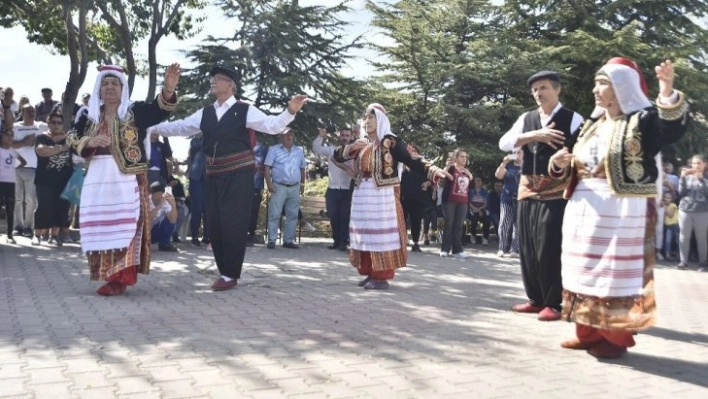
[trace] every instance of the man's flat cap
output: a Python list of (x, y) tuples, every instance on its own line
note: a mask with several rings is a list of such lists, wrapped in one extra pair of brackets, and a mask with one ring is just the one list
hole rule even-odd
[(53, 92), (52, 89), (48, 88), (42, 88), (41, 91), (42, 93), (49, 92)]
[(544, 79), (548, 79), (552, 81), (560, 82), (560, 76), (557, 72), (553, 71), (541, 71), (531, 76), (527, 81), (528, 85), (530, 86), (536, 81)]
[(216, 74), (222, 74), (227, 76), (236, 83), (238, 83), (240, 79), (240, 75), (238, 71), (233, 68), (221, 65), (217, 65), (212, 68), (210, 75), (212, 77)]

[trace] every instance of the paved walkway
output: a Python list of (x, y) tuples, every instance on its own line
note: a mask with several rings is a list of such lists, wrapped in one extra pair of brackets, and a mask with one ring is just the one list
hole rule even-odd
[(155, 253), (152, 272), (121, 297), (103, 298), (94, 293), (99, 284), (88, 280), (88, 271), (76, 245), (61, 248), (30, 248), (28, 239), (19, 238), (16, 246), (0, 243), (0, 398), (513, 398), (708, 398), (708, 273), (658, 268), (659, 326), (637, 336), (638, 344), (624, 359), (600, 362), (581, 351), (560, 350), (559, 342), (573, 335), (573, 325), (561, 322), (545, 323), (508, 311), (509, 306), (524, 299), (517, 260), (498, 260), (490, 250), (469, 249), (476, 256), (467, 261), (438, 258), (432, 247), (410, 257), (410, 267), (400, 272), (387, 292), (369, 292), (355, 286), (359, 279), (342, 252), (325, 250), (325, 241), (307, 241), (300, 250), (249, 248), (243, 279), (236, 290), (214, 294), (208, 289), (216, 274), (209, 252), (184, 245), (180, 254)]

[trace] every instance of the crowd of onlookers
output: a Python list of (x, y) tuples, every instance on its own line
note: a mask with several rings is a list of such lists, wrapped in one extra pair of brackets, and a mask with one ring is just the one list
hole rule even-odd
[[(32, 106), (27, 96), (21, 96), (17, 102), (12, 88), (0, 89), (3, 104), (0, 155), (0, 212), (8, 221), (7, 241), (15, 244), (17, 235), (30, 238), (32, 245), (52, 244), (58, 246), (73, 239), (69, 226), (78, 227), (79, 217), (76, 206), (61, 196), (75, 169), (84, 170), (83, 160), (70, 152), (66, 143), (61, 103), (55, 100), (50, 89), (42, 89), (42, 101)], [(405, 169), (401, 176), (400, 199), (411, 237), (411, 251), (422, 252), (421, 246), (440, 245), (440, 257), (467, 258), (463, 247), (467, 242), (489, 246), (490, 235), (497, 236), (499, 257), (519, 257), (519, 242), (516, 225), (517, 199), (523, 154), (519, 149), (505, 156), (491, 179), (473, 175), (467, 168), (469, 161), (465, 150), (458, 149), (448, 154), (446, 169), (454, 179), (435, 183)], [(300, 202), (306, 180), (329, 177), (326, 212), (331, 222), (334, 249), (346, 250), (348, 242), (348, 214), (354, 175), (352, 165), (336, 164), (331, 156), (335, 146), (354, 141), (356, 129), (343, 128), (336, 131), (323, 128), (312, 146), (316, 158), (306, 159), (306, 149), (295, 144), (295, 133), (290, 131), (279, 136), (279, 143), (270, 147), (254, 140), (256, 164), (248, 246), (259, 243), (257, 228), (264, 192), (268, 196), (264, 243), (271, 250), (279, 238), (284, 248), (297, 249), (295, 234), (297, 226), (311, 231), (316, 229), (300, 213)], [(154, 242), (161, 251), (178, 251), (174, 245), (189, 236), (194, 246), (209, 246), (209, 230), (205, 215), (204, 182), (206, 157), (202, 150), (203, 142), (201, 135), (192, 138), (187, 161), (175, 160), (168, 139), (152, 134), (148, 170), (151, 196), (150, 217)], [(705, 159), (698, 154), (676, 175), (670, 162), (663, 165), (663, 197), (657, 203), (657, 258), (678, 261), (681, 269), (696, 258), (703, 268), (708, 254), (708, 190), (704, 177)], [(415, 145), (407, 145), (412, 156), (420, 157), (422, 153)], [(82, 106), (74, 105), (73, 114), (80, 112)], [(86, 106), (90, 95), (83, 95), (82, 100)]]

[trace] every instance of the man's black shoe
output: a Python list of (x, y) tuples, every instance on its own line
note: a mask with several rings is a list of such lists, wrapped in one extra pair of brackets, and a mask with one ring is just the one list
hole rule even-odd
[(347, 245), (343, 244), (341, 245), (337, 248), (341, 251), (347, 251)]
[(294, 249), (299, 249), (299, 246), (297, 244), (293, 243), (283, 243), (283, 248)]
[(158, 249), (159, 251), (170, 252), (178, 252), (178, 249), (172, 245), (170, 244), (166, 244), (168, 245), (158, 245)]
[(274, 249), (275, 247), (275, 242), (268, 242), (267, 247), (269, 249)]
[(327, 247), (327, 248), (331, 250), (335, 250), (339, 248), (339, 244), (335, 243), (333, 243), (333, 244)]

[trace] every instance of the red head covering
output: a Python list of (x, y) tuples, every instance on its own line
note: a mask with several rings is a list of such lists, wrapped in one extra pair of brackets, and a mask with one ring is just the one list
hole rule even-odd
[(606, 64), (618, 64), (626, 66), (636, 71), (639, 76), (641, 89), (645, 95), (649, 95), (648, 87), (644, 76), (642, 71), (635, 62), (627, 58), (621, 57), (614, 57), (607, 61)]

